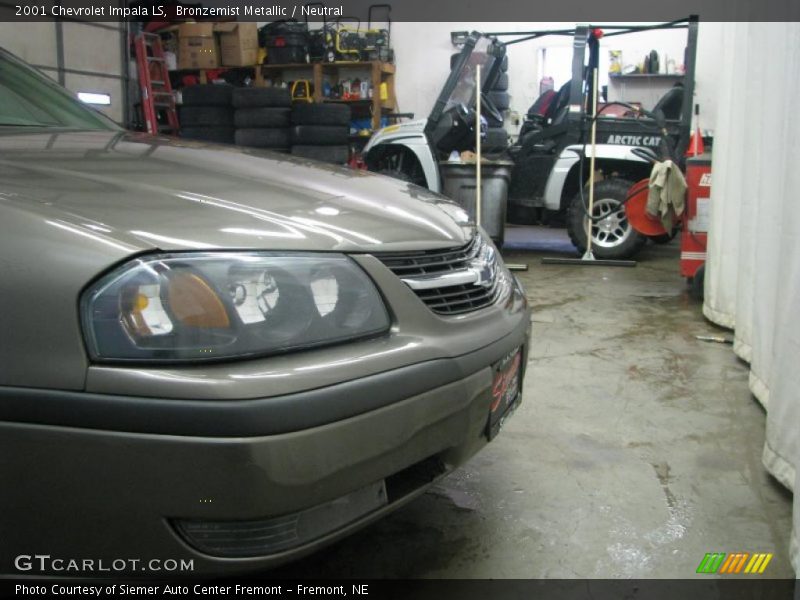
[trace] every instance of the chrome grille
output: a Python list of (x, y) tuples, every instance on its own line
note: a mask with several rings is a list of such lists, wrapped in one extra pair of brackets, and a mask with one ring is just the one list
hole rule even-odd
[(460, 270), (466, 268), (471, 260), (475, 258), (481, 247), (480, 237), (475, 236), (469, 243), (461, 247), (441, 250), (395, 253), (383, 253), (376, 256), (400, 278), (421, 276)]
[(457, 248), (414, 252), (377, 254), (378, 258), (410, 287), (431, 310), (439, 314), (454, 315), (472, 312), (490, 306), (497, 300), (499, 293), (499, 262), (495, 249), (477, 234), (468, 244)]
[(489, 289), (473, 285), (461, 285), (417, 291), (418, 295), (431, 310), (440, 314), (452, 315), (470, 312), (492, 305), (497, 298), (497, 287), (496, 283)]

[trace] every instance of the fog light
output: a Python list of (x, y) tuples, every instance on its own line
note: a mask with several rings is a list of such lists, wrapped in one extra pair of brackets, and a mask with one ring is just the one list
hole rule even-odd
[(384, 480), (326, 503), (295, 513), (261, 520), (241, 521), (174, 520), (175, 528), (189, 545), (208, 555), (230, 558), (266, 556), (299, 547), (325, 536), (388, 504)]

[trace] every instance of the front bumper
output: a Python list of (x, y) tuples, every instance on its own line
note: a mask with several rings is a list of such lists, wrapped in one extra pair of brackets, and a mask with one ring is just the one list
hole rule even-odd
[[(493, 377), (492, 364), (519, 346), (526, 352), (530, 325), (521, 323), (512, 333), (478, 351), (450, 359), (428, 361), (361, 380), (281, 398), (222, 403), (82, 394), (80, 409), (56, 392), (5, 389), (3, 393), (5, 412), (0, 428), (0, 481), (15, 483), (0, 496), (0, 573), (21, 573), (13, 567), (15, 556), (37, 552), (55, 556), (106, 560), (153, 557), (192, 560), (194, 574), (256, 570), (285, 562), (311, 552), (363, 526), (420, 493), (438, 477), (458, 466), (485, 444)], [(236, 558), (213, 556), (177, 533), (175, 522), (257, 521), (316, 507), (385, 480), (387, 499), (381, 507), (356, 516), (336, 529), (302, 540), (300, 545), (268, 555)], [(355, 393), (348, 414), (334, 411), (323, 400)], [(288, 404), (304, 408), (294, 417), (284, 409)], [(26, 409), (38, 401), (39, 411)]]

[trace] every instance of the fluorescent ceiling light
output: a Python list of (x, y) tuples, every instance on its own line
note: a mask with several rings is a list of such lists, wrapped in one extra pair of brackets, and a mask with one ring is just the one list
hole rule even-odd
[(111, 104), (111, 98), (109, 94), (96, 93), (84, 92), (78, 92), (77, 95), (80, 100), (87, 104), (107, 106)]

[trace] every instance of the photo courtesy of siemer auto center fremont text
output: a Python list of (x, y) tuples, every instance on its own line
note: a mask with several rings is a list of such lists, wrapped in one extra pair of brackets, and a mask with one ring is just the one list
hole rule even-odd
[(800, 4), (789, 0), (673, 0), (669, 3), (374, 0), (0, 0), (0, 597), (367, 597), (377, 600), (558, 599), (797, 600), (800, 596), (800, 479), (800, 212), (791, 198), (800, 185), (797, 115), (800, 111)]

